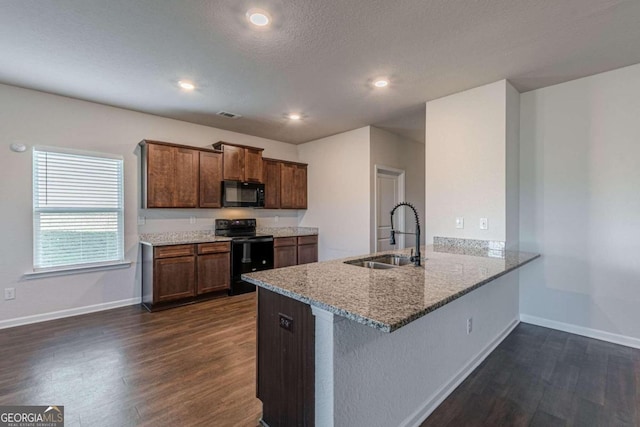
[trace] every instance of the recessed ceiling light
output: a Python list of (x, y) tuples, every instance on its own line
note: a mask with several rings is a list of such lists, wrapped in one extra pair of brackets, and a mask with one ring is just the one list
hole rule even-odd
[(249, 21), (254, 25), (261, 27), (267, 26), (270, 22), (270, 18), (269, 14), (265, 11), (260, 9), (250, 9), (246, 15)]
[(190, 91), (194, 89), (195, 87), (195, 86), (192, 82), (182, 80), (178, 82), (178, 84), (182, 89)]
[(388, 86), (389, 84), (389, 80), (385, 78), (379, 78), (374, 81), (373, 85), (378, 88), (382, 88)]
[(291, 120), (299, 120), (301, 119), (301, 115), (299, 114), (292, 113), (288, 115), (288, 118)]

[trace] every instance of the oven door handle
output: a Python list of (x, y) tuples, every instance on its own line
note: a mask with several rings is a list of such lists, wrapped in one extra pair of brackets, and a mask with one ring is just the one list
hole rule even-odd
[(238, 239), (234, 239), (233, 242), (234, 244), (239, 243), (237, 244), (252, 243), (260, 243), (273, 242), (273, 238), (269, 238), (265, 237), (266, 238), (256, 238)]

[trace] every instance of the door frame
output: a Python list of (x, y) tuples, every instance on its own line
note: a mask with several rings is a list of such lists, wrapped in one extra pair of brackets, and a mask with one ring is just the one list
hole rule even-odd
[[(376, 164), (374, 166), (374, 189), (373, 193), (374, 205), (374, 246), (372, 252), (377, 252), (378, 232), (378, 214), (377, 209), (378, 197), (377, 192), (378, 188), (377, 179), (380, 172), (386, 172), (390, 175), (396, 175), (398, 178), (397, 182), (398, 188), (398, 203), (405, 201), (405, 170), (400, 169), (384, 165)], [(404, 231), (405, 227), (405, 215), (401, 215), (398, 219), (395, 228)], [(404, 235), (400, 234), (396, 237), (397, 249), (402, 249), (406, 246), (404, 244), (405, 242)]]

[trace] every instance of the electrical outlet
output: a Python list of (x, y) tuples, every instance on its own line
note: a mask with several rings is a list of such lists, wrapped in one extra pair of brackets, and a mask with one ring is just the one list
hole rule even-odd
[(276, 215), (274, 219), (274, 222), (277, 223), (279, 222), (279, 216)]
[(145, 225), (146, 221), (146, 218), (143, 216), (138, 216), (137, 224), (140, 225)]
[(4, 293), (4, 299), (7, 300), (11, 300), (15, 299), (15, 288), (5, 288)]
[(293, 326), (293, 319), (289, 316), (279, 313), (279, 326), (284, 329), (288, 331), (292, 332)]
[(488, 228), (488, 219), (486, 218), (480, 218), (480, 229), (485, 230), (489, 229)]
[(463, 229), (464, 227), (464, 218), (462, 217), (456, 217), (455, 224), (457, 229)]
[(196, 222), (196, 217), (194, 216), (190, 216), (190, 224), (195, 224)]
[(467, 319), (467, 333), (468, 335), (472, 333), (473, 325), (473, 321), (472, 317), (471, 317)]

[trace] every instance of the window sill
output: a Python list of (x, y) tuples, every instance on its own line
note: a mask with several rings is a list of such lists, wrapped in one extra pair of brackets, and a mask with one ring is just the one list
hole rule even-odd
[(129, 268), (133, 262), (129, 261), (120, 261), (118, 262), (108, 263), (97, 265), (86, 266), (66, 267), (36, 271), (24, 273), (23, 277), (26, 279), (34, 279), (39, 278), (60, 276), (77, 274), (108, 270)]

